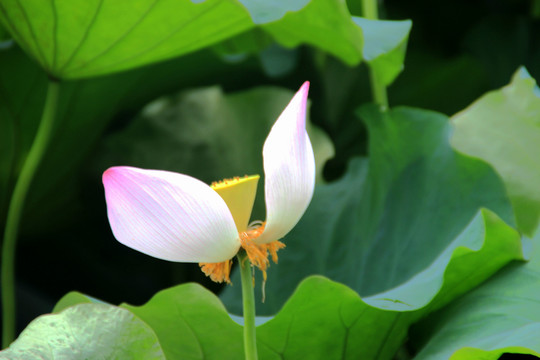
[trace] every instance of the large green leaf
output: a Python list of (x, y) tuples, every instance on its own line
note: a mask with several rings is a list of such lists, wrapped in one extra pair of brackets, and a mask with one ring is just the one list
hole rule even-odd
[[(519, 252), (518, 235), (510, 229), (500, 233), (487, 230), (477, 223), (478, 218), (472, 221), (481, 206), (491, 209), (509, 224), (513, 224), (513, 214), (502, 183), (494, 171), (485, 163), (457, 153), (449, 146), (448, 139), (451, 129), (447, 117), (433, 112), (407, 108), (398, 108), (381, 114), (373, 107), (363, 108), (361, 113), (368, 125), (370, 134), (370, 153), (369, 164), (357, 160), (351, 164), (346, 176), (336, 183), (317, 187), (313, 200), (302, 220), (284, 240), (287, 248), (280, 252), (280, 264), (270, 267), (266, 289), (266, 302), (257, 304), (261, 315), (276, 313), (302, 278), (311, 274), (322, 274), (348, 285), (363, 296), (369, 296), (403, 286), (405, 292), (412, 290), (421, 273), (427, 269), (432, 272), (434, 284), (441, 281), (442, 273), (448, 265), (448, 255), (468, 242), (468, 248), (476, 248), (488, 233), (503, 242), (511, 241), (513, 250), (504, 252), (511, 256), (497, 265), (516, 257)], [(491, 275), (496, 268), (487, 269), (471, 263), (469, 270), (481, 277), (472, 282), (476, 275), (463, 280), (464, 291)], [(240, 294), (237, 287), (227, 287), (223, 299), (231, 312), (240, 312), (238, 301)], [(430, 286), (429, 291), (414, 291), (414, 308), (436, 296), (440, 285)], [(233, 282), (239, 282), (238, 277), (233, 277)]]
[[(159, 99), (147, 106), (139, 117), (122, 131), (111, 135), (106, 140), (99, 169), (120, 164), (149, 168), (165, 169), (191, 175), (209, 183), (220, 179), (249, 174), (263, 174), (262, 153), (263, 144), (271, 127), (292, 97), (294, 92), (284, 89), (263, 87), (226, 96), (217, 86), (185, 92), (177, 95)], [(319, 169), (318, 176), (320, 180), (323, 166), (327, 159), (333, 155), (333, 146), (325, 132), (309, 124), (308, 129), (315, 152), (316, 164)], [(264, 219), (264, 188), (261, 181), (258, 190), (258, 199), (254, 214), (257, 219)]]
[(199, 285), (193, 284), (187, 284), (162, 291), (157, 294), (145, 305), (138, 307), (125, 304), (120, 306), (129, 310), (139, 317), (154, 329), (164, 350), (167, 359), (235, 359), (243, 358), (243, 346), (242, 327), (235, 323), (228, 315), (225, 308), (216, 296)]
[(483, 209), (456, 238), (437, 258), (430, 266), (417, 274), (405, 283), (382, 293), (364, 298), (370, 305), (382, 308), (404, 311), (414, 309), (421, 309), (422, 314), (444, 305), (483, 281), (511, 260), (523, 258), (519, 233), (514, 229), (506, 224), (491, 211)]
[[(342, 285), (317, 277), (311, 277), (301, 283), (296, 291), (274, 318), (257, 329), (260, 335), (272, 334), (274, 340), (266, 344), (280, 355), (289, 355), (292, 359), (301, 357), (303, 348), (287, 348), (288, 342), (295, 338), (300, 338), (308, 347), (319, 348), (329, 351), (330, 358), (369, 359), (392, 359), (407, 337), (407, 330), (410, 325), (433, 310), (439, 308), (485, 279), (509, 260), (520, 257), (520, 243), (518, 234), (490, 212), (485, 211), (478, 215), (461, 235), (457, 246), (450, 246), (447, 252), (451, 259), (443, 255), (430, 266), (405, 284), (384, 293), (360, 299), (354, 291)], [(317, 344), (322, 333), (333, 334), (324, 346)], [(267, 291), (267, 298), (274, 297), (274, 293)]]
[(530, 236), (540, 221), (540, 188), (538, 184), (540, 177), (540, 110), (540, 91), (523, 67), (514, 76), (511, 83), (502, 89), (488, 93), (467, 108), (452, 117), (455, 131), (451, 141), (454, 147), (461, 152), (480, 158), (490, 163), (499, 173), (503, 178), (515, 211), (519, 229)]
[(305, 42), (329, 52), (351, 64), (361, 61), (362, 35), (360, 30), (353, 22), (345, 4), (336, 0), (313, 0), (306, 6), (308, 0), (270, 2), (255, 0), (211, 0), (201, 1), (179, 0), (148, 0), (116, 1), (92, 0), (43, 2), (36, 0), (20, 3), (15, 0), (9, 0), (0, 4), (0, 21), (17, 41), (51, 76), (59, 78), (74, 78), (87, 77), (124, 70), (186, 54), (209, 46), (260, 26), (282, 44), (293, 47)]
[[(422, 308), (418, 302), (414, 304), (415, 309), (396, 298), (384, 300), (385, 304), (379, 308), (383, 300), (374, 298), (360, 298), (357, 293), (348, 287), (319, 276), (310, 277), (302, 282), (275, 317), (257, 327), (257, 342), (261, 359), (391, 359), (405, 339), (409, 325), (435, 308), (442, 306), (447, 300), (479, 280), (466, 279), (466, 275), (476, 276), (481, 272), (491, 272), (513, 256), (503, 254), (519, 252), (519, 238), (511, 229), (489, 211), (478, 216), (463, 236), (469, 238), (468, 248), (462, 247), (455, 249), (437, 297), (430, 306)], [(141, 306), (122, 305), (147, 323), (156, 333), (167, 359), (237, 359), (243, 356), (241, 327), (228, 316), (223, 306), (213, 294), (196, 284), (185, 284), (162, 291), (154, 296), (149, 302)], [(70, 293), (61, 300), (55, 310), (81, 302), (96, 301), (79, 293)], [(484, 244), (474, 244), (475, 226), (485, 224), (486, 235)], [(411, 292), (421, 290), (421, 282), (417, 282), (418, 287), (410, 286), (409, 299), (414, 296)], [(491, 269), (473, 272), (472, 268), (485, 266), (486, 262)], [(423, 285), (430, 286), (430, 281), (423, 281)]]
[(0, 3), (0, 19), (19, 44), (40, 63), (43, 68), (53, 76), (64, 78), (83, 77), (123, 70), (173, 57), (200, 49), (246, 30), (252, 26), (249, 14), (242, 5), (235, 1), (209, 0), (197, 3), (187, 0), (133, 0), (125, 1), (83, 0), (79, 1), (67, 0), (50, 2), (36, 1), (26, 1), (22, 3), (14, 0)]
[[(316, 276), (303, 281), (280, 313), (274, 318), (257, 328), (257, 337), (259, 358), (266, 360), (283, 359), (370, 359), (379, 353), (387, 335), (385, 331), (396, 318), (396, 313), (371, 307), (363, 302), (355, 292), (343, 285), (331, 281), (325, 278)], [(162, 291), (154, 296), (148, 303), (140, 307), (121, 305), (142, 319), (153, 328), (168, 360), (183, 359), (243, 359), (242, 328), (231, 319), (218, 299), (211, 293), (197, 284), (185, 284)], [(91, 301), (80, 293), (69, 293), (60, 302), (66, 304)], [(373, 346), (374, 342), (380, 346)]]
[(472, 360), (477, 359), (496, 360), (504, 353), (530, 354), (540, 357), (540, 293), (540, 236), (536, 238), (531, 260), (528, 264), (514, 264), (505, 268), (493, 278), (477, 289), (457, 301), (447, 308), (430, 316), (414, 328), (413, 337), (415, 344), (424, 343), (416, 359), (433, 359)]
[(363, 57), (372, 69), (377, 79), (384, 85), (389, 85), (403, 69), (404, 65), (403, 66), (409, 33), (413, 23), (409, 20), (399, 21), (392, 21), (374, 20), (357, 17), (353, 17), (354, 21), (362, 30), (365, 41), (363, 51)]
[[(356, 292), (345, 286), (320, 277), (312, 277), (302, 282), (292, 296), (274, 318), (257, 328), (259, 349), (263, 359), (297, 359), (301, 354), (308, 359), (342, 358), (353, 359), (390, 359), (404, 342), (409, 325), (434, 310), (439, 308), (482, 281), (510, 260), (521, 256), (519, 235), (491, 212), (483, 209), (456, 240), (433, 264), (405, 284), (390, 291), (361, 299)], [(168, 359), (199, 358), (220, 358), (216, 353), (219, 349), (227, 349), (224, 359), (241, 357), (240, 327), (229, 319), (223, 306), (212, 294), (198, 285), (186, 284), (160, 292), (141, 308), (122, 304), (154, 329)], [(70, 293), (59, 302), (54, 311), (82, 302), (95, 302), (96, 300), (78, 293)], [(275, 293), (267, 291), (267, 298), (275, 297)], [(216, 339), (215, 333), (222, 334)]]
[(36, 359), (51, 360), (69, 359), (73, 360), (106, 359), (166, 359), (156, 336), (149, 326), (128, 311), (114, 306), (102, 304), (78, 304), (65, 310), (58, 314), (44, 315), (34, 320), (8, 348), (0, 353), (0, 359), (9, 360), (32, 360)]

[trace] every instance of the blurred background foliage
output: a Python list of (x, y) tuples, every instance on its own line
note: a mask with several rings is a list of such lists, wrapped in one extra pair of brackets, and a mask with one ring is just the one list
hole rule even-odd
[[(32, 186), (25, 210), (17, 254), (19, 332), (32, 319), (51, 310), (58, 299), (69, 291), (76, 290), (113, 303), (142, 304), (158, 291), (175, 284), (196, 280), (217, 292), (222, 288), (204, 277), (196, 264), (178, 264), (157, 260), (122, 246), (112, 237), (106, 217), (101, 174), (109, 165), (127, 165), (171, 170), (190, 174), (207, 182), (245, 173), (261, 172), (261, 147), (269, 127), (295, 90), (306, 80), (311, 81), (311, 123), (315, 126), (312, 134), (321, 145), (320, 159), (334, 155), (321, 170), (319, 183), (341, 180), (350, 159), (367, 153), (367, 130), (356, 114), (357, 107), (372, 101), (366, 65), (352, 66), (321, 50), (308, 46), (285, 48), (255, 28), (214, 46), (175, 59), (111, 75), (64, 82), (55, 135), (48, 152)], [(405, 105), (434, 110), (450, 116), (466, 107), (484, 93), (507, 84), (518, 67), (524, 64), (533, 78), (540, 78), (540, 12), (536, 1), (466, 1), (440, 2), (387, 0), (383, 3), (382, 19), (412, 19), (413, 25), (409, 38), (404, 70), (388, 88), (390, 106)], [(33, 138), (46, 89), (46, 74), (15, 45), (5, 40), (0, 50), (0, 117), (17, 116), (20, 136), (11, 140), (17, 149), (26, 149)], [(25, 153), (21, 150), (10, 163), (1, 156), (0, 218), (4, 218), (17, 167)], [(347, 3), (353, 15), (362, 16), (359, 4), (352, 0)], [(260, 197), (255, 212), (257, 218), (265, 217)], [(8, 123), (0, 121), (0, 136), (10, 131)], [(7, 34), (0, 29), (0, 39), (7, 39)], [(402, 141), (416, 141), (413, 136)]]

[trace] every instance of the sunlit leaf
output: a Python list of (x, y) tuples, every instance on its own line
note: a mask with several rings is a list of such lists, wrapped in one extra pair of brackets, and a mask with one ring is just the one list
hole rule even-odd
[(56, 77), (65, 78), (85, 77), (123, 70), (170, 58), (200, 49), (246, 30), (253, 26), (248, 13), (242, 5), (234, 1), (211, 0), (195, 3), (188, 0), (172, 0), (158, 1), (152, 0), (108, 1), (99, 0), (85, 1), (54, 1), (56, 2), (27, 1), (20, 3), (16, 1), (4, 1), (0, 6), (0, 19), (19, 44), (40, 63), (47, 72)]
[(305, 0), (270, 2), (255, 0), (213, 0), (199, 1), (181, 0), (87, 1), (79, 0), (47, 2), (33, 0), (20, 3), (14, 0), (9, 0), (0, 4), (0, 21), (24, 50), (29, 54), (52, 76), (58, 78), (75, 78), (88, 77), (120, 71), (168, 59), (199, 50), (260, 26), (280, 43), (290, 47), (305, 43), (310, 44), (341, 58), (348, 63), (356, 64), (361, 60), (362, 38), (361, 32), (352, 20), (345, 3), (335, 0)]
[(51, 360), (69, 359), (74, 360), (113, 359), (165, 359), (156, 335), (149, 326), (128, 311), (117, 307), (103, 304), (80, 304), (66, 309), (58, 314), (44, 315), (34, 320), (8, 348), (0, 353), (0, 359), (7, 360), (32, 360), (36, 359)]
[(492, 165), (501, 175), (506, 186), (515, 211), (518, 225), (521, 230), (530, 236), (540, 221), (540, 188), (537, 183), (540, 178), (540, 111), (540, 91), (533, 80), (523, 67), (514, 76), (511, 83), (507, 86), (499, 90), (493, 91), (485, 95), (470, 106), (452, 117), (455, 130), (451, 140), (454, 147), (461, 152), (483, 159)]

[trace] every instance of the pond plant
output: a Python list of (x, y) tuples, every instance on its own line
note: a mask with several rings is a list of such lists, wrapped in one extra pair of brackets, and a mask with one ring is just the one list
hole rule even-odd
[[(0, 0), (0, 193), (2, 340), (0, 359), (448, 359), (452, 360), (540, 358), (540, 91), (533, 77), (540, 75), (540, 4), (537, 0), (491, 4), (447, 3), (425, 5), (416, 2), (312, 0), (281, 1), (227, 0), (64, 0), (36, 1)], [(466, 26), (456, 26), (457, 13)]]

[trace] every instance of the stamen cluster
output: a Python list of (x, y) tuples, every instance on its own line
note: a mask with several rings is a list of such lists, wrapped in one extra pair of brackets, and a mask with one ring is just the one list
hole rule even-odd
[[(270, 254), (274, 263), (278, 262), (277, 252), (286, 246), (281, 241), (275, 241), (264, 244), (259, 244), (253, 241), (263, 233), (265, 226), (265, 222), (256, 221), (251, 224), (246, 231), (239, 234), (240, 238), (241, 247), (245, 250), (251, 265), (259, 269), (263, 274), (263, 281), (266, 281), (267, 277), (266, 271), (270, 265), (268, 258)], [(230, 272), (232, 260), (218, 263), (199, 263), (201, 270), (215, 282), (225, 282), (230, 284)]]

